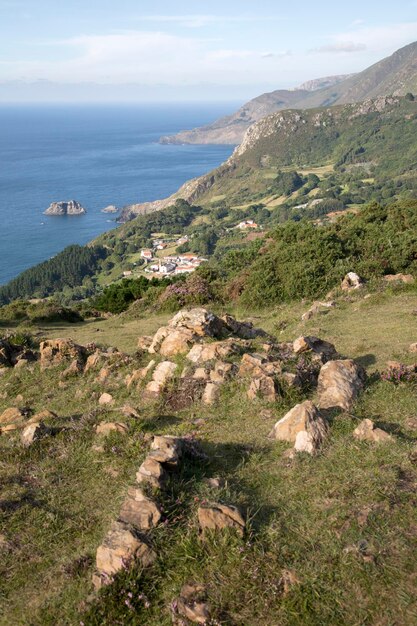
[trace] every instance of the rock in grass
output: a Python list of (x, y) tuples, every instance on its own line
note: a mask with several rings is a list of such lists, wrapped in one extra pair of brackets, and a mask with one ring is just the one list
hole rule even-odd
[(99, 435), (108, 436), (112, 432), (118, 432), (124, 434), (128, 433), (128, 428), (125, 423), (117, 422), (103, 422), (98, 424), (96, 428), (96, 433)]
[(159, 461), (149, 457), (144, 460), (136, 474), (136, 479), (139, 484), (148, 484), (156, 488), (161, 488), (163, 485), (167, 478), (167, 473)]
[(202, 402), (207, 405), (211, 405), (215, 404), (218, 400), (220, 396), (220, 388), (218, 384), (209, 381), (205, 387), (202, 397)]
[(18, 422), (24, 418), (24, 411), (18, 408), (14, 407), (10, 407), (3, 412), (0, 416), (0, 425), (4, 425), (13, 423)]
[(146, 496), (140, 488), (136, 487), (129, 488), (127, 497), (123, 503), (119, 515), (120, 521), (130, 524), (139, 530), (148, 530), (156, 526), (159, 522), (161, 518), (161, 513), (158, 507), (154, 501)]
[(133, 560), (139, 560), (143, 567), (147, 567), (153, 563), (156, 557), (155, 553), (150, 546), (146, 538), (133, 528), (121, 522), (115, 521), (112, 525), (103, 542), (98, 548), (96, 554), (96, 566), (99, 578), (94, 579), (95, 586), (99, 587), (103, 584), (111, 582), (112, 578), (116, 573), (129, 566)]
[(99, 405), (104, 405), (111, 404), (113, 401), (113, 397), (111, 394), (104, 392), (106, 393), (101, 394), (101, 395), (98, 401), (99, 403)]
[(327, 423), (325, 422), (316, 406), (310, 401), (306, 401), (295, 406), (282, 418), (277, 422), (268, 437), (278, 440), (294, 442), (296, 451), (302, 451), (314, 454), (319, 449), (327, 435), (328, 431)]
[(293, 349), (296, 354), (300, 354), (309, 352), (321, 360), (322, 364), (328, 361), (337, 357), (337, 352), (334, 345), (329, 342), (313, 336), (301, 336), (294, 341), (293, 345)]
[(348, 272), (342, 281), (340, 286), (342, 290), (347, 291), (355, 290), (361, 288), (365, 282), (359, 277), (359, 275), (354, 272)]
[(187, 583), (182, 588), (179, 597), (172, 603), (173, 623), (179, 625), (184, 623), (184, 619), (194, 624), (207, 624), (210, 619), (210, 607), (207, 601), (207, 596), (206, 589), (203, 585), (192, 583)]
[(278, 394), (276, 384), (274, 379), (272, 376), (262, 375), (261, 376), (253, 379), (250, 384), (247, 392), (247, 396), (251, 401), (259, 397), (268, 401), (272, 402), (276, 400)]
[(161, 463), (165, 463), (171, 465), (177, 465), (178, 462), (182, 454), (183, 448), (183, 443), (181, 438), (172, 436), (154, 436), (150, 448), (150, 452), (148, 457)]
[(341, 408), (346, 411), (351, 408), (364, 385), (365, 375), (363, 368), (356, 364), (353, 360), (341, 360), (329, 361), (321, 368), (318, 379), (318, 404), (322, 409)]
[(245, 521), (241, 513), (237, 507), (230, 505), (226, 505), (219, 503), (214, 503), (209, 505), (200, 506), (198, 510), (198, 518), (200, 530), (204, 533), (205, 531), (210, 530), (220, 531), (226, 528), (231, 528), (237, 531), (240, 536), (244, 536), (245, 526)]
[(27, 426), (24, 429), (21, 435), (21, 442), (23, 446), (28, 447), (37, 441), (43, 438), (49, 434), (49, 429), (41, 422), (33, 423)]
[(393, 437), (388, 433), (380, 428), (376, 428), (372, 420), (368, 419), (363, 419), (360, 423), (356, 429), (354, 430), (353, 435), (356, 439), (363, 441), (368, 441), (376, 443), (383, 443), (393, 441)]

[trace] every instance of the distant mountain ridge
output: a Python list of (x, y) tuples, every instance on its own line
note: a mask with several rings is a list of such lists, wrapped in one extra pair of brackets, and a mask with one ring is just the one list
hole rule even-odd
[(395, 52), (390, 56), (378, 62), (361, 72), (347, 77), (341, 76), (328, 77), (307, 82), (295, 90), (278, 90), (263, 94), (245, 104), (234, 114), (220, 119), (209, 125), (191, 130), (182, 131), (175, 135), (161, 138), (161, 143), (220, 144), (240, 144), (245, 133), (252, 124), (269, 115), (283, 109), (307, 109), (359, 102), (388, 95), (404, 95), (408, 92), (417, 92), (417, 42), (413, 42)]

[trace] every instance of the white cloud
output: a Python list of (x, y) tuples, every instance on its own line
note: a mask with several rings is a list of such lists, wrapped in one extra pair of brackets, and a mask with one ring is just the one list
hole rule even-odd
[(274, 16), (238, 15), (224, 16), (209, 14), (198, 14), (194, 15), (148, 15), (138, 16), (137, 20), (145, 22), (168, 23), (175, 23), (190, 28), (198, 28), (210, 25), (217, 24), (250, 22), (281, 21), (282, 17)]
[(405, 45), (413, 41), (417, 40), (417, 21), (411, 22), (395, 23), (384, 26), (362, 26), (335, 35), (330, 38), (329, 46), (342, 46), (347, 42), (352, 46), (366, 46), (366, 49), (376, 52), (388, 53)]
[(312, 52), (321, 53), (348, 53), (357, 52), (361, 51), (366, 50), (367, 46), (363, 43), (355, 43), (351, 41), (340, 41), (335, 43), (319, 47), (312, 50)]

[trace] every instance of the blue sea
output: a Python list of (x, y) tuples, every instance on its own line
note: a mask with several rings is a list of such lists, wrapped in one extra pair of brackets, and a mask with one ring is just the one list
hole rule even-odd
[[(116, 226), (114, 215), (101, 213), (102, 208), (112, 204), (121, 207), (127, 204), (155, 200), (168, 196), (187, 180), (207, 172), (228, 158), (232, 151), (232, 146), (179, 146), (158, 144), (158, 137), (208, 123), (234, 110), (236, 105), (229, 103), (220, 105), (209, 104), (137, 106), (0, 106), (0, 284), (4, 284), (25, 269), (54, 255), (72, 243), (85, 244), (99, 234)], [(76, 199), (88, 210), (84, 216), (61, 217), (44, 217), (43, 212), (52, 201)]]

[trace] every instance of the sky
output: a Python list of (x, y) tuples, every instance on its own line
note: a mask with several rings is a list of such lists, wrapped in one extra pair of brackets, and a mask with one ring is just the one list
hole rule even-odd
[(417, 40), (417, 0), (360, 0), (339, 1), (221, 0), (58, 0), (0, 0), (0, 101), (15, 100), (127, 101), (244, 100), (274, 89), (294, 87), (307, 80), (329, 75), (350, 73), (360, 71), (403, 46)]

